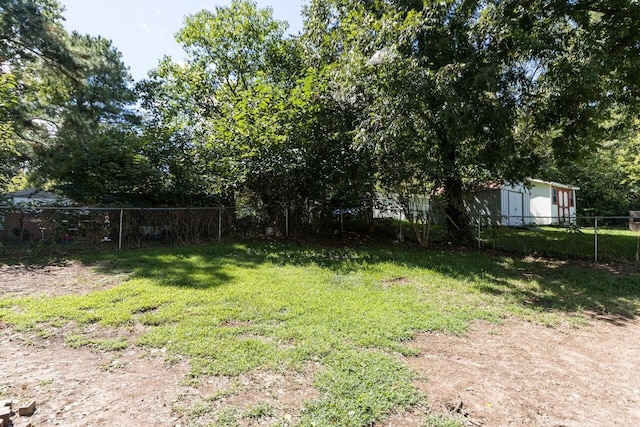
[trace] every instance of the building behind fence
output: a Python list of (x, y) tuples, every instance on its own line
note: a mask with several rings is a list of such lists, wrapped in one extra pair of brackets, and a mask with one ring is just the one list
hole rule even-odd
[(108, 250), (158, 245), (189, 245), (220, 241), (222, 237), (222, 228), (228, 219), (221, 208), (159, 209), (141, 209), (129, 208), (123, 209), (105, 208), (39, 207), (27, 207), (0, 209), (0, 243), (6, 252), (26, 247), (43, 249), (50, 248), (67, 249), (74, 247), (97, 250), (101, 249)]
[[(384, 203), (352, 208), (332, 208), (306, 204), (294, 206), (275, 205), (266, 210), (239, 210), (221, 207), (197, 208), (111, 208), (45, 207), (31, 206), (0, 208), (0, 258), (18, 258), (30, 255), (66, 254), (72, 252), (93, 252), (157, 246), (180, 246), (210, 243), (241, 237), (314, 235), (325, 238), (347, 232), (368, 233), (390, 241), (414, 241), (413, 231), (408, 222), (409, 216), (416, 220), (431, 221), (429, 243), (433, 245), (448, 245), (443, 219), (431, 214), (427, 205), (418, 213), (418, 204), (414, 201), (407, 212), (398, 206)], [(637, 261), (640, 254), (640, 215), (633, 213), (628, 217), (577, 217), (570, 223), (555, 227), (539, 226), (540, 217), (520, 218), (514, 222), (511, 218), (481, 217), (474, 219), (477, 229), (477, 243), (480, 250), (503, 251), (526, 255), (587, 259), (597, 261)], [(504, 224), (519, 224), (515, 228)]]

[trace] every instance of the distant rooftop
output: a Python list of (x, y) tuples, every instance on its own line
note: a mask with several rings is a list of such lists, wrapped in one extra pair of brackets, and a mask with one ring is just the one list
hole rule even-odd
[(8, 193), (7, 195), (14, 200), (14, 203), (27, 203), (31, 202), (42, 203), (53, 203), (57, 204), (70, 205), (72, 201), (62, 196), (46, 191), (35, 188), (26, 189)]

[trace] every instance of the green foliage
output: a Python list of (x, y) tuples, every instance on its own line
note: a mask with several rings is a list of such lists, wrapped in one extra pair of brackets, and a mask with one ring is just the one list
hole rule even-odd
[(306, 32), (311, 54), (319, 61), (329, 64), (343, 101), (361, 107), (361, 114), (355, 128), (358, 142), (375, 151), (376, 169), (382, 186), (401, 195), (440, 190), (451, 241), (467, 244), (473, 239), (462, 201), (462, 191), (487, 182), (522, 181), (524, 177), (537, 175), (545, 157), (554, 156), (564, 160), (588, 153), (600, 137), (614, 130), (608, 124), (614, 116), (634, 111), (638, 103), (632, 99), (639, 83), (637, 69), (640, 34), (632, 21), (640, 16), (640, 8), (635, 2), (612, 8), (607, 2), (491, 2), (469, 1), (388, 3), (317, 0), (309, 5)]
[[(314, 0), (307, 4), (305, 30), (301, 37), (285, 37), (286, 23), (274, 19), (271, 9), (241, 0), (190, 15), (176, 37), (188, 55), (184, 65), (165, 58), (134, 91), (120, 53), (104, 38), (67, 33), (62, 26), (62, 8), (56, 0), (5, 0), (0, 11), (0, 186), (5, 188), (13, 175), (59, 187), (77, 201), (97, 202), (147, 199), (151, 204), (192, 205), (204, 199), (234, 206), (237, 200), (249, 200), (269, 225), (276, 225), (275, 210), (286, 204), (314, 206), (357, 206), (380, 190), (406, 198), (414, 194), (439, 193), (451, 242), (469, 244), (474, 238), (463, 204), (463, 192), (480, 184), (559, 174), (584, 188), (583, 204), (602, 213), (622, 213), (638, 204), (638, 138), (624, 139), (619, 135), (638, 115), (640, 7), (636, 2), (599, 0), (563, 2), (534, 1), (388, 1)], [(143, 127), (133, 108), (140, 95), (145, 114)], [(563, 166), (574, 158), (583, 159), (568, 170)]]
[[(0, 11), (0, 63), (18, 66), (22, 63), (42, 59), (50, 66), (62, 69), (70, 65), (72, 61), (64, 43), (65, 32), (62, 26), (61, 6), (56, 0), (4, 0)], [(6, 72), (3, 68), (2, 73)]]
[(248, 409), (243, 415), (244, 418), (255, 420), (262, 418), (269, 417), (274, 415), (274, 409), (270, 404), (262, 403), (264, 404), (259, 404), (253, 407)]
[(8, 0), (3, 2), (0, 8), (0, 70), (0, 190), (4, 190), (12, 177), (18, 174), (30, 152), (25, 140), (31, 137), (42, 124), (33, 120), (36, 107), (28, 97), (37, 84), (38, 77), (34, 75), (25, 80), (23, 72), (38, 63), (39, 70), (69, 75), (73, 73), (75, 65), (66, 44), (66, 34), (61, 23), (61, 9), (59, 3), (53, 0)]
[(462, 427), (465, 425), (463, 421), (449, 418), (439, 415), (441, 416), (429, 416), (425, 422), (424, 427)]
[(135, 127), (137, 119), (130, 109), (136, 97), (130, 87), (131, 78), (121, 58), (121, 54), (106, 39), (73, 33), (70, 37), (69, 46), (74, 55), (82, 59), (78, 63), (77, 79), (58, 79), (45, 87), (41, 96), (45, 105), (55, 105), (61, 111), (51, 119), (57, 122), (57, 131), (35, 150), (37, 157), (37, 171), (42, 177), (55, 182), (68, 195), (78, 201), (95, 201), (112, 193), (132, 193), (144, 191), (149, 171), (146, 160), (141, 153)]
[(76, 348), (85, 346), (89, 346), (104, 351), (116, 351), (126, 349), (128, 345), (126, 338), (110, 339), (90, 339), (83, 335), (70, 335), (65, 338), (65, 342), (69, 347)]
[(66, 190), (67, 194), (79, 201), (92, 201), (107, 193), (141, 191), (148, 174), (144, 159), (136, 146), (136, 117), (130, 108), (137, 98), (130, 88), (131, 79), (118, 51), (105, 38), (66, 33), (61, 24), (62, 19), (60, 3), (52, 0), (9, 0), (0, 10), (0, 38), (3, 42), (0, 51), (3, 68), (0, 74), (0, 121), (3, 136), (0, 150), (4, 153), (1, 172), (3, 183), (25, 169), (33, 180), (52, 183)]
[(631, 210), (640, 210), (640, 138), (636, 132), (632, 136), (602, 143), (599, 147), (578, 161), (562, 164), (555, 173), (550, 175), (555, 178), (559, 176), (568, 179), (580, 187), (578, 194), (578, 211), (590, 216), (594, 215), (607, 216), (627, 216)]
[(307, 405), (303, 412), (301, 425), (331, 426), (335, 425), (352, 426), (370, 425), (381, 419), (395, 408), (405, 408), (418, 403), (418, 397), (411, 384), (413, 376), (408, 369), (384, 355), (373, 352), (344, 351), (327, 359), (328, 370), (319, 374), (316, 380), (317, 389), (323, 394), (323, 398)]
[(236, 420), (237, 414), (237, 410), (234, 408), (223, 408), (219, 413), (216, 421), (213, 427), (235, 427), (239, 425)]
[(329, 37), (338, 51), (333, 56), (338, 68), (337, 79), (344, 89), (346, 102), (353, 102), (361, 106), (362, 111), (357, 128), (357, 142), (375, 152), (380, 185), (386, 190), (403, 195), (424, 194), (439, 188), (443, 189), (444, 210), (449, 221), (449, 232), (455, 242), (467, 243), (472, 239), (462, 200), (463, 189), (494, 179), (523, 179), (529, 171), (523, 164), (535, 168), (534, 151), (524, 144), (515, 142), (512, 131), (517, 116), (516, 109), (518, 94), (514, 87), (517, 83), (504, 54), (491, 44), (479, 41), (493, 39), (498, 29), (490, 25), (492, 6), (459, 2), (409, 4), (398, 7), (377, 3), (365, 5), (325, 1), (314, 2), (309, 24), (317, 34), (325, 31), (329, 34), (320, 40), (322, 50)]
[(363, 194), (371, 191), (373, 179), (368, 172), (366, 155), (353, 149), (348, 133), (352, 128), (353, 113), (348, 106), (335, 101), (327, 76), (320, 70), (307, 66), (299, 39), (284, 38), (285, 23), (274, 20), (270, 9), (259, 9), (254, 2), (234, 1), (227, 7), (216, 7), (214, 11), (202, 11), (187, 18), (177, 38), (188, 54), (187, 64), (179, 65), (166, 58), (139, 88), (150, 114), (146, 129), (146, 150), (153, 166), (163, 172), (163, 180), (158, 187), (161, 191), (189, 194), (206, 189), (231, 205), (238, 199), (253, 199), (252, 210), (261, 211), (267, 222), (273, 224), (276, 210), (284, 203), (312, 201), (323, 204), (330, 200), (339, 205), (346, 199), (361, 199)]

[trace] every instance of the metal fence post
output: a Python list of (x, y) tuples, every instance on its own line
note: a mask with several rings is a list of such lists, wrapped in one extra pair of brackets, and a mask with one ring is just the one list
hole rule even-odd
[(220, 243), (222, 239), (222, 212), (223, 208), (219, 206), (218, 211), (218, 242)]
[(118, 250), (122, 250), (123, 227), (123, 214), (124, 210), (122, 208), (120, 211), (119, 230)]
[(481, 249), (481, 217), (479, 217), (478, 220), (478, 249)]
[(286, 237), (289, 237), (289, 212), (288, 205), (285, 205), (285, 233)]
[(595, 261), (597, 264), (598, 260), (598, 219), (599, 218), (595, 217), (594, 222), (594, 247)]

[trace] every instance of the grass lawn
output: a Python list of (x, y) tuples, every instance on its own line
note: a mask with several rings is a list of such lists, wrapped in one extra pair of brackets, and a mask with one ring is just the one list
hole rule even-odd
[[(552, 227), (537, 227), (529, 229), (520, 229), (513, 227), (484, 228), (482, 235), (483, 247), (500, 249), (523, 254), (532, 254), (558, 256), (589, 260), (595, 260), (595, 229), (586, 227), (575, 229)], [(598, 228), (598, 261), (635, 261), (637, 252), (640, 248), (640, 232), (621, 229)]]
[[(396, 355), (411, 355), (416, 351), (407, 344), (417, 330), (464, 333), (470, 322), (480, 319), (498, 323), (508, 315), (553, 325), (562, 322), (584, 323), (592, 312), (627, 318), (635, 316), (640, 306), (640, 274), (618, 274), (579, 265), (496, 257), (476, 252), (437, 252), (404, 247), (337, 248), (283, 243), (259, 242), (240, 244), (224, 244), (201, 247), (140, 250), (101, 256), (101, 268), (108, 272), (131, 271), (131, 279), (116, 287), (86, 295), (33, 298), (0, 298), (0, 320), (21, 329), (41, 330), (44, 336), (50, 328), (75, 325), (77, 331), (65, 338), (70, 346), (93, 346), (103, 350), (119, 350), (131, 345), (165, 348), (171, 354), (189, 357), (193, 382), (209, 375), (235, 376), (252, 370), (303, 371), (312, 363), (316, 367), (314, 384), (321, 397), (305, 403), (299, 425), (336, 426), (367, 426), (394, 411), (426, 401), (411, 384), (416, 375), (400, 362)], [(146, 325), (146, 332), (133, 343), (122, 337), (95, 339), (83, 333), (83, 328), (91, 326), (109, 330), (138, 324)], [(435, 417), (424, 421), (429, 426), (456, 425), (453, 421)], [(83, 262), (92, 263), (99, 259), (87, 257)]]

